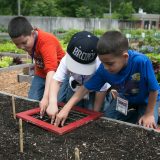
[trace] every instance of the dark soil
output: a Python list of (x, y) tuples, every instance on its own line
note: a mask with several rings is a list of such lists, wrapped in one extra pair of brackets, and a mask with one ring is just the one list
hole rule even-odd
[[(74, 151), (76, 147), (80, 150), (80, 160), (144, 160), (156, 160), (160, 159), (160, 134), (156, 132), (138, 127), (131, 126), (124, 123), (103, 119), (99, 119), (79, 128), (74, 131), (69, 133), (62, 136), (59, 136), (53, 133), (47, 131), (23, 121), (24, 141), (24, 153), (19, 153), (19, 129), (18, 120), (14, 120), (12, 114), (11, 101), (11, 97), (0, 93), (0, 134), (1, 132), (0, 141), (0, 160), (66, 160), (75, 160), (75, 155)], [(38, 104), (35, 102), (31, 102), (24, 99), (20, 99), (16, 98), (16, 113), (31, 108), (37, 107)]]

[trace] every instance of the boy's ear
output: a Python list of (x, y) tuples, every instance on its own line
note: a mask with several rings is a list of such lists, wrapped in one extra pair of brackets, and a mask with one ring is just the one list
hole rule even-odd
[(129, 55), (128, 56), (128, 52), (124, 52), (123, 55), (124, 58), (127, 59), (128, 59)]
[(35, 30), (32, 30), (31, 33), (32, 36), (34, 36), (35, 32)]

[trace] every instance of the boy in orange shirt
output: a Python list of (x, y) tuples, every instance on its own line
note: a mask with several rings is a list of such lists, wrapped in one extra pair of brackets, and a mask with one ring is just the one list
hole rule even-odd
[(9, 23), (8, 28), (8, 32), (12, 40), (18, 48), (22, 49), (27, 52), (32, 58), (32, 62), (34, 59), (35, 65), (35, 73), (30, 89), (28, 96), (30, 99), (39, 100), (40, 102), (40, 106), (47, 106), (50, 82), (58, 66), (61, 59), (64, 55), (65, 53), (62, 48), (57, 38), (52, 34), (43, 31), (39, 29), (33, 29), (32, 25), (30, 23), (26, 18), (22, 16), (20, 16), (13, 18)]

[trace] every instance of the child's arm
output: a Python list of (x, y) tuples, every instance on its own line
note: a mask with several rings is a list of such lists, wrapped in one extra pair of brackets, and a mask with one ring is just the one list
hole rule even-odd
[(53, 76), (55, 72), (53, 71), (49, 71), (47, 74), (46, 79), (44, 92), (43, 97), (40, 102), (39, 104), (41, 109), (40, 114), (43, 115), (47, 106), (48, 106), (49, 92), (50, 83)]
[(103, 92), (96, 92), (95, 96), (95, 100), (93, 110), (96, 111), (100, 111), (100, 110), (105, 99), (106, 93), (106, 91), (101, 91)]
[(52, 121), (51, 122), (52, 124), (54, 120), (57, 113), (58, 113), (57, 98), (58, 93), (60, 89), (61, 82), (58, 81), (54, 79), (51, 80), (51, 81), (49, 93), (49, 104), (46, 110), (47, 114), (51, 117)]
[(107, 91), (96, 92), (95, 100), (94, 105), (94, 111), (100, 111), (101, 107), (102, 107), (102, 103), (105, 101), (105, 97), (108, 96), (110, 96), (111, 93), (111, 98), (108, 99), (111, 99), (107, 101), (109, 102), (110, 101), (111, 103), (112, 99), (116, 99), (117, 98), (117, 94), (118, 94), (116, 90), (112, 89), (109, 88)]
[(154, 106), (155, 106), (158, 93), (158, 91), (154, 91), (150, 92), (148, 100), (148, 104), (146, 110), (144, 114), (139, 120), (139, 124), (149, 128), (156, 128), (156, 125), (154, 117)]
[(82, 99), (89, 91), (90, 90), (88, 90), (83, 86), (81, 86), (74, 94), (71, 98), (63, 108), (56, 116), (55, 122), (54, 124), (55, 126), (59, 126), (60, 123), (63, 127), (65, 121), (67, 118), (70, 111), (72, 107)]

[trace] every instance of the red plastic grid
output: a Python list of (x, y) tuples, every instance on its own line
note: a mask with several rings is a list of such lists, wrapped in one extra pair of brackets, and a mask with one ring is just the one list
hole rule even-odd
[[(102, 116), (102, 113), (98, 112), (96, 112), (82, 108), (76, 106), (71, 109), (80, 113), (82, 113), (86, 115), (87, 116), (80, 119), (65, 125), (66, 126), (60, 127), (54, 126), (54, 125), (33, 117), (31, 116), (40, 112), (40, 107), (36, 108), (22, 112), (16, 114), (16, 117), (33, 124), (43, 128), (47, 130), (57, 134), (62, 135), (76, 129), (77, 128), (88, 123), (89, 122), (94, 120)], [(61, 103), (57, 105), (63, 107), (64, 105), (65, 104)]]

